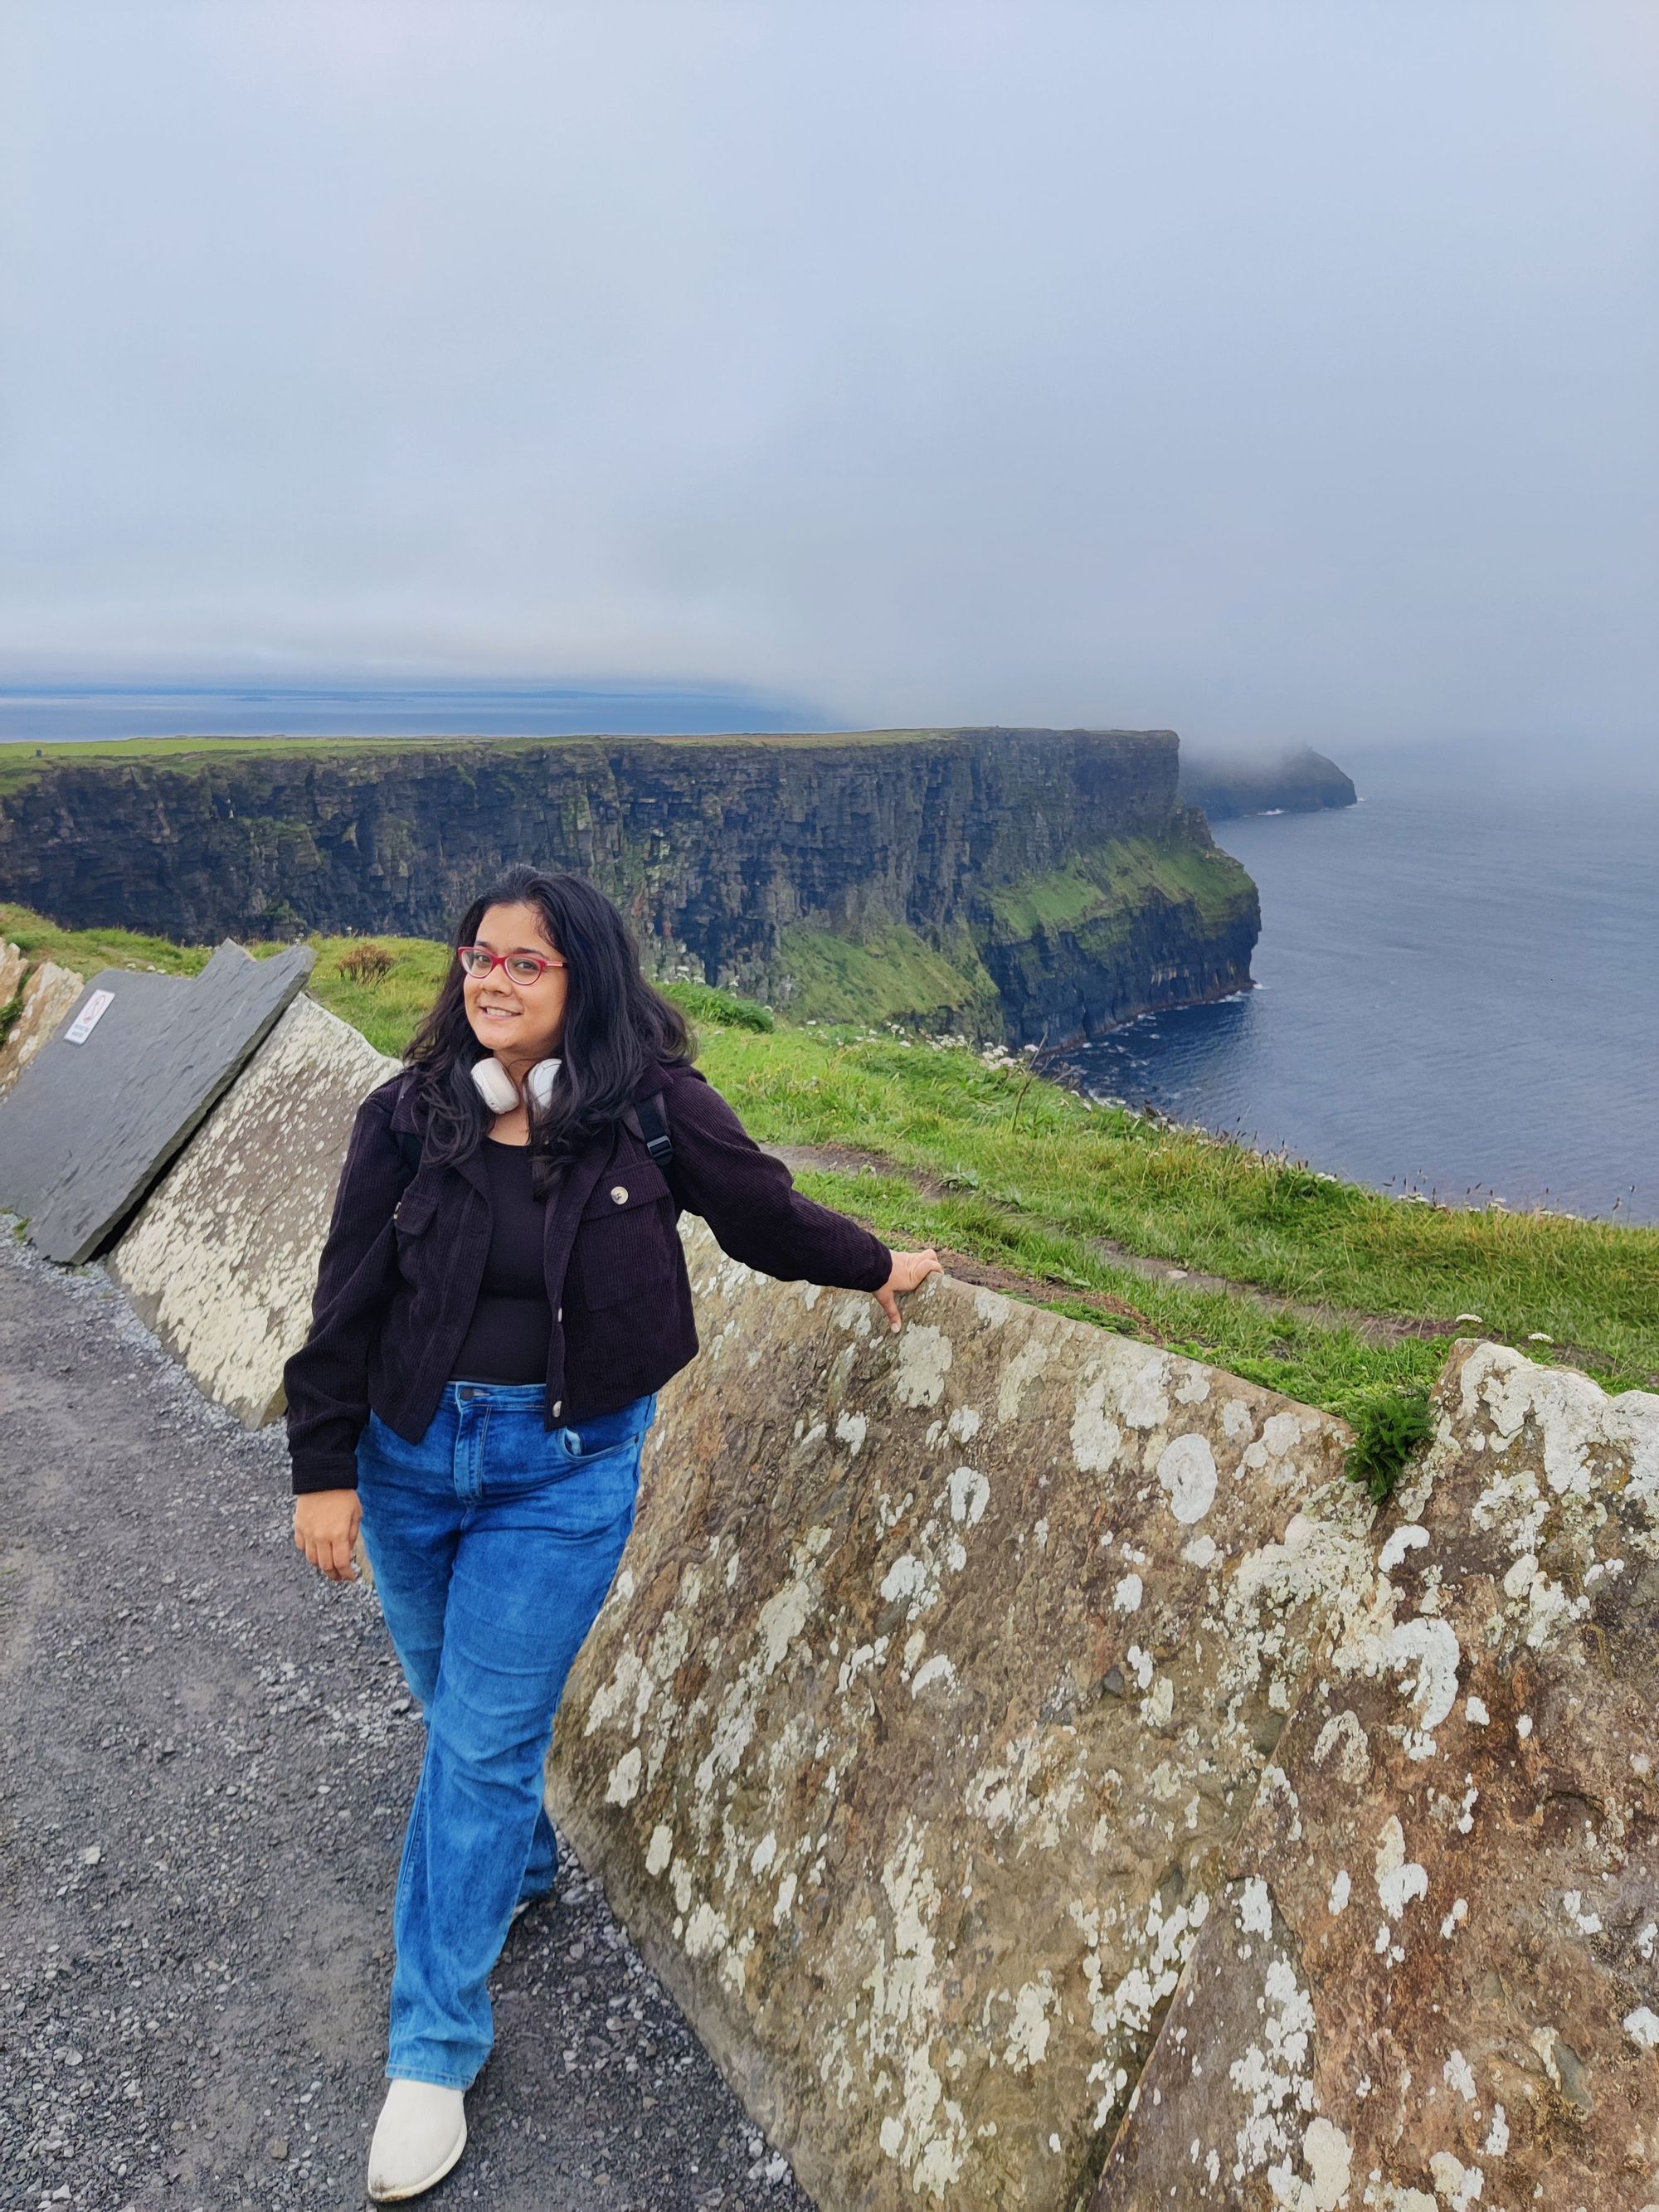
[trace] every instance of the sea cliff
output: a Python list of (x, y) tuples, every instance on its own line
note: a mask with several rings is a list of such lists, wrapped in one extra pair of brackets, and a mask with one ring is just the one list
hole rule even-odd
[(198, 739), (0, 749), (0, 891), (78, 927), (120, 925), (192, 942), (327, 931), (441, 936), (498, 865), (519, 857), (588, 872), (629, 914), (653, 969), (732, 987), (810, 1018), (890, 1020), (1025, 1042), (1079, 1040), (1147, 1010), (1224, 994), (1246, 985), (1260, 918), (1255, 885), (1179, 797), (1174, 733), (996, 728), (801, 738), (372, 740)]
[(1178, 793), (1181, 802), (1199, 807), (1211, 821), (1273, 811), (1298, 812), (1352, 805), (1358, 797), (1352, 779), (1334, 761), (1310, 748), (1291, 749), (1277, 755), (1231, 754), (1206, 755), (1182, 746)]

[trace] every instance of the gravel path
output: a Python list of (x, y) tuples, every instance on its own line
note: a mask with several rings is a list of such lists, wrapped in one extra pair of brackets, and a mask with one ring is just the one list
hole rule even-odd
[[(251, 1435), (208, 1401), (143, 1328), (99, 1266), (62, 1271), (20, 1245), (0, 1215), (0, 2206), (7, 2212), (70, 2205), (82, 2212), (253, 2212), (361, 2206), (368, 2142), (382, 2095), (393, 1887), (424, 1739), (369, 1589), (326, 1583), (295, 1550), (281, 1427)], [(506, 2212), (672, 2212), (713, 2207), (811, 2212), (781, 2156), (771, 2154), (568, 1852), (556, 1898), (515, 1923), (495, 1979), (497, 2046), (468, 2099), (469, 2148), (453, 2174), (418, 2203)]]

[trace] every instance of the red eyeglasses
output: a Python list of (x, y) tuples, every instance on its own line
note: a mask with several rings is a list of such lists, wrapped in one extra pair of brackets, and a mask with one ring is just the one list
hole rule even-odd
[(492, 952), (482, 945), (463, 945), (457, 947), (457, 957), (466, 975), (476, 979), (489, 975), (497, 963), (502, 966), (510, 980), (527, 986), (536, 981), (550, 969), (563, 969), (568, 963), (562, 958), (548, 957), (521, 952), (503, 955)]

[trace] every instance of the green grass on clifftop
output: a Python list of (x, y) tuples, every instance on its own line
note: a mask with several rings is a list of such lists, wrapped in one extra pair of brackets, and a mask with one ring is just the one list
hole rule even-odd
[(1087, 922), (1122, 913), (1127, 919), (1140, 911), (1149, 890), (1176, 904), (1190, 898), (1206, 919), (1222, 919), (1230, 914), (1247, 878), (1238, 861), (1220, 848), (1207, 851), (1180, 841), (1140, 838), (1115, 842), (1078, 856), (1066, 867), (988, 894), (1002, 935), (1017, 940), (1034, 937), (1042, 930), (1075, 930)]
[[(670, 986), (699, 1027), (702, 1066), (760, 1140), (855, 1154), (799, 1175), (803, 1188), (867, 1220), (890, 1242), (933, 1243), (1020, 1278), (1029, 1295), (1088, 1322), (1146, 1336), (1352, 1418), (1389, 1387), (1422, 1388), (1441, 1371), (1448, 1344), (1410, 1329), (1478, 1314), (1455, 1333), (1503, 1339), (1541, 1360), (1570, 1358), (1612, 1389), (1659, 1385), (1659, 1231), (1546, 1213), (1465, 1209), (1395, 1200), (1235, 1144), (1088, 1102), (1000, 1055), (843, 1028), (764, 1026), (768, 1012), (700, 985)], [(313, 994), (386, 1052), (398, 1056), (433, 995), (450, 954), (435, 942), (381, 937), (393, 966), (379, 985), (356, 984), (340, 969), (358, 940), (317, 937)], [(121, 963), (197, 973), (210, 952), (118, 932), (64, 932), (24, 909), (0, 903), (0, 934), (82, 971)], [(1311, 1310), (1279, 1310), (1237, 1291), (1146, 1279), (1113, 1255), (1113, 1246), (1255, 1288)]]

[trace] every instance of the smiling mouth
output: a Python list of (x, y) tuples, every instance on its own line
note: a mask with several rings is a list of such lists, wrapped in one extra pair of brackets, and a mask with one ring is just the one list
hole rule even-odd
[(518, 1010), (514, 1008), (483, 1006), (480, 1011), (483, 1018), (489, 1019), (498, 1019), (514, 1018), (518, 1017)]

